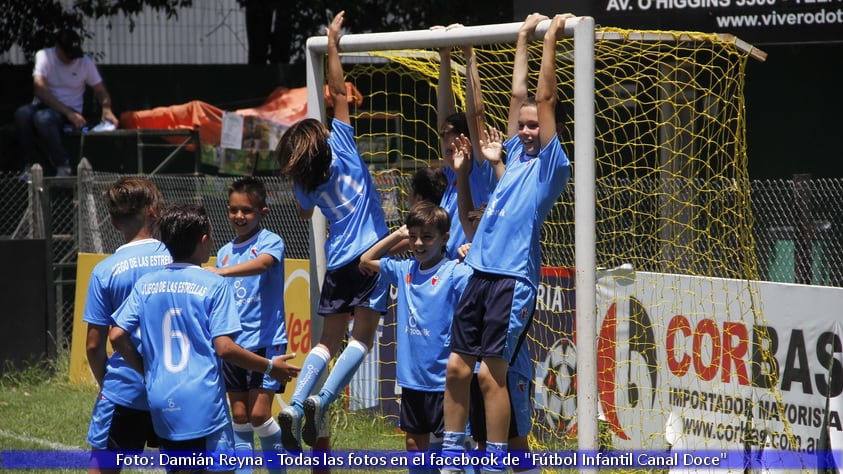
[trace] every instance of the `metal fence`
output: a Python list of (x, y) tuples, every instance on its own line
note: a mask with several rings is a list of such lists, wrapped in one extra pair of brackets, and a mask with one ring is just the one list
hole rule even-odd
[[(56, 343), (59, 350), (69, 347), (73, 320), (77, 253), (111, 253), (122, 244), (122, 238), (112, 227), (101, 198), (101, 192), (119, 176), (87, 170), (83, 167), (76, 178), (34, 178), (31, 184), (19, 181), (17, 174), (0, 174), (0, 191), (4, 204), (0, 209), (0, 239), (46, 238), (53, 265), (51, 285), (55, 292)], [(843, 287), (843, 179), (813, 179), (798, 175), (792, 179), (751, 181), (752, 216), (754, 232), (755, 253), (761, 280)], [(227, 187), (234, 177), (179, 175), (148, 176), (162, 191), (168, 203), (192, 203), (204, 205), (209, 210), (215, 234), (215, 250), (228, 241), (231, 235), (227, 214)], [(263, 177), (268, 193), (270, 212), (264, 223), (266, 227), (282, 235), (285, 241), (287, 258), (306, 259), (310, 258), (309, 223), (298, 217), (291, 182), (277, 177)], [(407, 176), (382, 174), (375, 178), (390, 225), (398, 225), (409, 185)]]

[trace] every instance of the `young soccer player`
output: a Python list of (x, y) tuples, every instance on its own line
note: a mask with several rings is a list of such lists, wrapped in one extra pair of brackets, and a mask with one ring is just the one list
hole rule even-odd
[[(452, 334), (452, 352), (448, 362), (446, 379), (444, 453), (458, 454), (463, 448), (469, 401), (469, 387), (475, 361), (481, 359), (478, 379), (486, 409), (487, 452), (503, 455), (507, 451), (510, 405), (506, 383), (508, 367), (534, 308), (540, 269), (540, 251), (539, 238), (542, 223), (570, 176), (570, 164), (556, 136), (555, 109), (557, 84), (555, 62), (556, 41), (563, 35), (566, 20), (572, 15), (567, 14), (554, 17), (545, 35), (535, 103), (517, 97), (517, 63), (513, 72), (513, 95), (509, 117), (517, 117), (518, 145), (507, 141), (508, 158), (505, 172), (494, 192), (481, 220), (466, 260), (474, 272), (455, 313)], [(518, 34), (527, 38), (533, 34), (538, 23), (534, 17), (528, 17)], [(497, 466), (484, 466), (486, 470), (494, 471)]]
[[(443, 428), (443, 401), (445, 385), (445, 368), (449, 354), (450, 329), (453, 312), (471, 273), (470, 267), (444, 257), (444, 249), (449, 236), (450, 217), (444, 209), (430, 202), (424, 201), (415, 205), (407, 216), (405, 225), (376, 244), (361, 256), (361, 265), (372, 271), (379, 272), (381, 284), (393, 284), (397, 289), (397, 345), (396, 376), (398, 385), (402, 388), (399, 425), (405, 433), (405, 442), (407, 451), (427, 451), (430, 447), (430, 434), (441, 439)], [(408, 238), (413, 256), (411, 259), (397, 259), (386, 255), (396, 244)]]
[[(200, 265), (209, 259), (212, 248), (211, 224), (207, 213), (202, 206), (189, 205), (172, 208), (164, 212), (159, 221), (161, 239), (172, 255), (173, 263), (140, 278), (127, 299), (114, 315), (115, 325), (109, 335), (112, 344), (133, 368), (144, 374), (146, 390), (155, 431), (160, 438), (162, 451), (177, 457), (179, 452), (234, 453), (233, 432), (226, 399), (220, 359), (237, 365), (251, 371), (266, 374), (284, 384), (298, 374), (298, 369), (286, 363), (294, 354), (276, 356), (268, 359), (243, 348), (233, 341), (241, 329), (232, 287), (225, 278), (202, 269)], [(140, 353), (128, 337), (139, 330), (141, 339)], [(216, 465), (206, 469), (215, 471), (229, 471), (229, 467)]]
[[(337, 398), (362, 363), (373, 342), (381, 314), (372, 308), (373, 300), (380, 298), (376, 291), (384, 291), (384, 287), (377, 288), (377, 275), (367, 275), (358, 268), (360, 255), (387, 234), (387, 228), (377, 192), (368, 169), (356, 147), (338, 49), (344, 12), (339, 12), (328, 27), (327, 65), (329, 90), (334, 104), (333, 132), (318, 121), (306, 118), (286, 130), (277, 147), (282, 173), (293, 178), (300, 215), (309, 219), (315, 207), (319, 207), (329, 223), (329, 237), (326, 244), (327, 266), (317, 312), (324, 317), (322, 333), (319, 342), (306, 357), (289, 406), (284, 408), (279, 416), (284, 447), (288, 450), (301, 450), (301, 438), (311, 446), (326, 430), (324, 418), (329, 404)], [(353, 311), (354, 323), (350, 341), (337, 360), (318, 394), (309, 397), (332, 357), (338, 350), (348, 329), (349, 315)]]
[[(154, 238), (156, 223), (163, 200), (160, 190), (149, 180), (137, 177), (119, 179), (102, 194), (113, 225), (123, 236), (125, 244), (94, 267), (90, 279), (83, 317), (87, 325), (86, 349), (89, 366), (100, 388), (100, 392), (94, 407), (87, 439), (93, 450), (89, 473), (117, 472), (121, 469), (102, 468), (97, 455), (98, 451), (143, 451), (145, 446), (156, 444), (142, 377), (126, 363), (122, 356), (116, 352), (108, 358), (106, 349), (109, 327), (113, 325), (112, 314), (127, 297), (138, 278), (171, 262), (171, 257), (164, 244)], [(139, 345), (139, 339), (132, 334), (132, 342)]]
[[(206, 268), (214, 273), (232, 279), (235, 297), (235, 304), (239, 312), (242, 330), (235, 339), (239, 345), (259, 355), (269, 358), (286, 353), (287, 345), (284, 303), (284, 242), (281, 236), (262, 227), (261, 223), (269, 211), (264, 183), (253, 177), (244, 177), (234, 181), (228, 188), (229, 199), (228, 216), (236, 237), (217, 252), (216, 268)], [(272, 401), (275, 393), (283, 392), (284, 386), (261, 371), (250, 371), (223, 361), (223, 372), (231, 408), (236, 452), (251, 453), (254, 448), (254, 433), (258, 434), (263, 452), (278, 452), (282, 451), (280, 427), (271, 414)]]
[[(469, 46), (462, 49), (466, 60), (466, 92), (467, 96), (465, 113), (455, 113), (455, 102), (452, 84), (452, 73), (450, 49), (446, 48), (440, 49), (440, 65), (437, 95), (437, 105), (440, 136), (440, 148), (444, 166), (442, 167), (447, 179), (448, 184), (440, 204), (449, 214), (452, 220), (446, 254), (449, 259), (458, 259), (458, 248), (467, 241), (464, 231), (458, 216), (458, 201), (457, 182), (453, 159), (456, 151), (454, 141), (462, 135), (474, 140), (479, 139), (480, 131), (478, 117), (483, 116), (483, 103), (479, 93), (479, 77), (474, 49)], [(503, 171), (502, 164), (499, 159), (495, 162), (489, 162), (480, 153), (474, 153), (474, 160), (469, 160), (472, 204), (471, 208), (487, 202)], [(480, 149), (476, 145), (473, 150)]]

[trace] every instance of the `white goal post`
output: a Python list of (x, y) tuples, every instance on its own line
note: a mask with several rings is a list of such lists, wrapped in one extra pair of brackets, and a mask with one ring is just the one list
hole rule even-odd
[[(576, 146), (574, 157), (574, 180), (581, 185), (575, 186), (576, 308), (576, 322), (578, 334), (577, 365), (577, 389), (578, 449), (586, 451), (595, 451), (598, 447), (598, 417), (596, 313), (595, 188), (594, 56), (595, 24), (592, 17), (577, 17), (566, 22), (565, 35), (574, 38), (574, 139), (577, 144), (591, 143), (592, 146)], [(351, 53), (418, 48), (440, 48), (516, 41), (521, 22), (503, 24), (474, 26), (448, 30), (422, 30), (399, 32), (343, 35), (339, 43), (340, 53)], [(306, 74), (308, 101), (308, 117), (324, 121), (325, 116), (323, 90), (324, 79), (324, 62), (327, 51), (327, 36), (310, 37), (306, 44)], [(312, 286), (318, 298), (318, 290), (324, 278), (326, 261), (324, 253), (326, 221), (317, 209), (312, 218), (311, 247), (311, 262), (312, 274), (317, 276), (317, 284)], [(551, 21), (546, 20), (536, 27), (535, 39), (542, 38)], [(320, 328), (311, 326), (313, 336), (317, 341)], [(314, 323), (322, 318), (313, 318)]]

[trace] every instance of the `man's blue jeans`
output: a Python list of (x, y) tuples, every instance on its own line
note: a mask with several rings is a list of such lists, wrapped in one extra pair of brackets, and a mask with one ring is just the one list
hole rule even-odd
[(63, 145), (61, 135), (63, 127), (70, 123), (64, 115), (42, 104), (27, 104), (18, 108), (15, 113), (15, 120), (18, 143), (27, 169), (38, 161), (38, 140), (43, 144), (51, 159), (54, 166), (69, 166), (69, 157)]

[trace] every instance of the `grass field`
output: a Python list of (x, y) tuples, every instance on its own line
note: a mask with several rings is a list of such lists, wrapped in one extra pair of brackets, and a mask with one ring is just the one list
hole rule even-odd
[[(0, 377), (0, 426), (0, 451), (44, 451), (47, 456), (49, 452), (70, 450), (85, 451), (89, 449), (86, 438), (91, 411), (97, 392), (94, 386), (72, 386), (67, 380), (67, 359), (60, 357), (56, 363), (47, 363), (21, 370), (5, 370)], [(397, 432), (393, 426), (381, 418), (346, 412), (340, 409), (332, 409), (332, 448), (336, 450), (401, 451), (404, 447), (403, 435)], [(162, 469), (123, 470), (127, 473), (139, 472), (148, 473), (164, 472)], [(79, 469), (56, 469), (49, 472), (81, 473), (86, 471)], [(350, 474), (368, 472), (372, 469), (361, 470), (343, 469), (339, 472)], [(36, 473), (44, 471), (19, 469), (11, 472), (20, 473)], [(290, 474), (306, 473), (311, 471), (302, 469), (289, 469)]]

